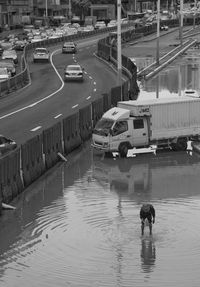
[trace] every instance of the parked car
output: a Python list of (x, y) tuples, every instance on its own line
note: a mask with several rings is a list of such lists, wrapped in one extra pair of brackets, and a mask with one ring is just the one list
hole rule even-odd
[(0, 82), (3, 82), (9, 79), (10, 78), (10, 74), (7, 68), (3, 67), (4, 68), (0, 68)]
[(46, 49), (48, 48), (39, 47), (41, 48), (36, 48), (33, 53), (33, 62), (44, 61), (49, 62), (50, 54), (48, 50)]
[(8, 59), (12, 59), (15, 64), (19, 63), (18, 62), (18, 58), (17, 54), (15, 50), (4, 50), (2, 54), (2, 60)]
[(77, 45), (73, 42), (64, 42), (64, 43), (62, 47), (62, 53), (76, 53), (77, 51)]
[(6, 137), (2, 135), (0, 135), (0, 156), (4, 155), (9, 152), (15, 149), (16, 147), (17, 149), (17, 143), (13, 140)]
[(7, 59), (3, 60), (0, 60), (0, 68), (7, 68), (11, 76), (15, 76), (16, 74), (16, 68), (14, 63), (12, 59)]
[(74, 80), (83, 81), (84, 79), (83, 73), (84, 69), (78, 64), (71, 64), (73, 65), (69, 65), (65, 68), (64, 75), (64, 80), (67, 81)]

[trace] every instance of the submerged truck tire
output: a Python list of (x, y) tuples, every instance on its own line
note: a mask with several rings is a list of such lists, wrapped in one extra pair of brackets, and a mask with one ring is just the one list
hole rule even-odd
[(177, 142), (172, 144), (171, 145), (172, 150), (177, 151), (186, 151), (187, 149), (187, 138), (178, 138)]
[(128, 143), (121, 143), (119, 146), (119, 153), (121, 158), (122, 156), (122, 158), (126, 157), (128, 153), (129, 145)]

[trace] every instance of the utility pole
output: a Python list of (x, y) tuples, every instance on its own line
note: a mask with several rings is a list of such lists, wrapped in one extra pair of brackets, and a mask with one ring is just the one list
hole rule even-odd
[[(121, 0), (117, 0), (117, 60), (118, 76), (118, 84), (121, 88), (121, 84), (122, 68), (122, 64), (121, 47)], [(121, 92), (121, 101), (122, 99), (122, 90)]]
[(48, 16), (48, 5), (47, 1), (49, 0), (46, 0), (45, 6), (46, 12), (45, 14), (47, 19)]
[(156, 62), (158, 66), (159, 64), (159, 46), (160, 30), (160, 0), (157, 0), (157, 42), (156, 57)]
[(180, 0), (180, 43), (182, 46), (183, 38), (183, 0)]
[(69, 16), (70, 21), (72, 17), (72, 9), (71, 0), (69, 0), (69, 7), (68, 5), (69, 9), (68, 14)]

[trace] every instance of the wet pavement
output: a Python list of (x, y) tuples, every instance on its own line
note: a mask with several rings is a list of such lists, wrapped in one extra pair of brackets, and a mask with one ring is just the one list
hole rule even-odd
[[(10, 287), (27, 286), (49, 286), (88, 286), (121, 286), (165, 286), (198, 287), (200, 281), (199, 266), (200, 262), (199, 255), (200, 227), (198, 223), (200, 206), (200, 158), (197, 154), (190, 152), (164, 152), (157, 154), (145, 154), (125, 159), (115, 158), (105, 158), (92, 152), (89, 143), (75, 159), (69, 159), (70, 164), (64, 164), (57, 168), (27, 190), (15, 203), (18, 208), (14, 211), (5, 211), (0, 220), (0, 287)], [(153, 227), (153, 236), (149, 235), (147, 226), (143, 237), (140, 230), (139, 210), (143, 202), (151, 202), (156, 210), (156, 221)]]
[[(200, 156), (193, 151), (181, 152), (166, 151), (157, 153), (142, 154), (124, 159), (118, 158), (105, 158), (101, 155), (93, 153), (88, 142), (81, 151), (70, 155), (67, 162), (52, 170), (37, 182), (30, 186), (13, 204), (18, 208), (13, 211), (4, 211), (0, 221), (0, 287), (36, 286), (45, 287), (63, 286), (76, 287), (104, 287), (126, 287), (130, 286), (145, 287), (172, 287), (198, 287), (200, 280), (199, 268), (200, 264), (200, 227), (198, 223), (200, 218)], [(179, 58), (157, 76), (149, 81), (140, 83), (141, 87), (140, 97), (162, 97), (182, 95), (185, 89), (192, 88), (199, 92), (199, 52), (195, 50), (189, 50), (183, 59)], [(151, 202), (156, 210), (156, 219), (151, 237), (147, 226), (143, 237), (141, 235), (139, 213), (142, 202)]]

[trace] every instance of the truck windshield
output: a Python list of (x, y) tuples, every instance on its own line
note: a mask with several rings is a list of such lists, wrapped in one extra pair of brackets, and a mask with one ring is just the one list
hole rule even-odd
[(99, 120), (96, 125), (94, 129), (93, 133), (100, 135), (108, 136), (106, 135), (108, 135), (110, 130), (114, 123), (114, 121), (109, 119), (105, 119), (103, 118)]

